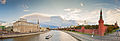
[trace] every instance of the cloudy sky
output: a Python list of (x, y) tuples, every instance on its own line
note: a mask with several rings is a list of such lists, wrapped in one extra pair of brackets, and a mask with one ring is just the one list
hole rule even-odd
[(99, 19), (99, 12), (101, 8), (103, 11), (103, 18), (106, 24), (112, 24), (116, 22), (117, 20), (120, 26), (120, 0), (0, 0), (0, 20), (8, 22), (11, 22), (19, 19), (20, 18), (24, 18), (30, 16), (31, 16), (39, 15), (45, 18), (45, 21), (48, 17), (53, 16), (60, 16), (65, 20), (75, 20), (79, 23), (82, 23), (79, 21), (83, 21), (86, 20), (88, 22), (92, 23), (97, 24), (97, 23)]

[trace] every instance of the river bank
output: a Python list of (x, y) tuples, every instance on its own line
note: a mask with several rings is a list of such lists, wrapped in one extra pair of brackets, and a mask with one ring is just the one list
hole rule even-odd
[(30, 33), (19, 34), (15, 34), (5, 35), (0, 35), (0, 39), (6, 38), (10, 38), (19, 37), (28, 36), (33, 35), (42, 34), (48, 32), (48, 31), (44, 32), (40, 32)]

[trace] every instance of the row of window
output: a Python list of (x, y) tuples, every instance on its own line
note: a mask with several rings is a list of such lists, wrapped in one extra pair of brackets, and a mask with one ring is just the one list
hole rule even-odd
[(38, 26), (34, 24), (23, 23), (19, 22), (20, 23), (16, 23), (15, 26), (25, 25), (28, 26)]

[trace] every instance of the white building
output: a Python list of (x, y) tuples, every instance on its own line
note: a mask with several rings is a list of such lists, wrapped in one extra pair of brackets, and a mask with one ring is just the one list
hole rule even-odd
[(38, 32), (40, 28), (38, 24), (35, 24), (27, 22), (27, 20), (25, 19), (20, 19), (20, 20), (15, 22), (14, 24), (13, 22), (13, 31), (16, 32), (25, 33), (34, 32)]

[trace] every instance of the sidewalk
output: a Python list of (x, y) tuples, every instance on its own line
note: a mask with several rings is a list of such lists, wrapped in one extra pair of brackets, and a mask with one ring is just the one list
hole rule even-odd
[(76, 37), (76, 38), (81, 40), (84, 41), (120, 41), (120, 37), (113, 36), (109, 35), (103, 36), (97, 36), (91, 37), (91, 35), (81, 34), (69, 31), (63, 31), (71, 35), (72, 36)]

